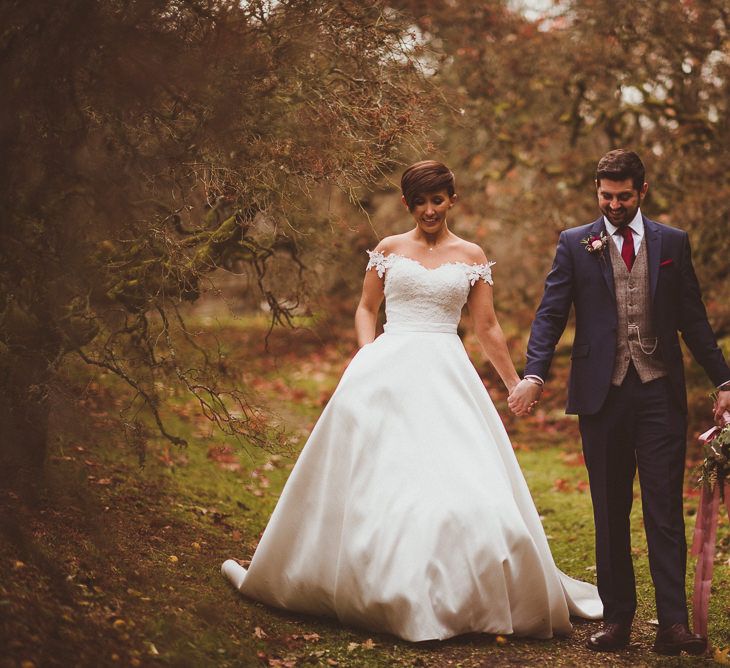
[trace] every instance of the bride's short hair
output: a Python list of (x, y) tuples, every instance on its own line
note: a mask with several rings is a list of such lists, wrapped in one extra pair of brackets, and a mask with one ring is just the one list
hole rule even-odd
[(409, 210), (413, 210), (415, 198), (419, 195), (444, 190), (452, 197), (455, 193), (455, 178), (453, 173), (445, 164), (432, 160), (426, 160), (414, 163), (403, 172), (401, 179), (401, 190)]

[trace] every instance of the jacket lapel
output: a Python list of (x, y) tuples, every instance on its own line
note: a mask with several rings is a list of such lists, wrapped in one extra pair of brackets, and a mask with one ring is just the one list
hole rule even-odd
[(642, 216), (645, 230), (647, 255), (650, 283), (650, 293), (653, 300), (658, 280), (660, 260), (661, 256), (661, 229), (656, 223)]
[[(597, 260), (610, 293), (614, 300), (616, 300), (614, 279), (612, 266), (608, 248), (604, 248)], [(600, 237), (601, 233), (608, 236), (604, 224), (603, 216), (602, 216), (594, 222), (590, 229), (590, 236)], [(609, 243), (614, 243), (609, 235)]]

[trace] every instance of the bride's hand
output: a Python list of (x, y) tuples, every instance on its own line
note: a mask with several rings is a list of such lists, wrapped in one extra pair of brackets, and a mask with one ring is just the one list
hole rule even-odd
[(524, 416), (530, 414), (539, 401), (542, 390), (542, 386), (523, 378), (517, 385), (508, 396), (508, 406), (516, 416)]

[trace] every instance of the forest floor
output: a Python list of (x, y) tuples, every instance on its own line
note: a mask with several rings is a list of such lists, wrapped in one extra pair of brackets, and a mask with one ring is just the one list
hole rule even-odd
[[(293, 452), (271, 453), (226, 443), (197, 412), (190, 399), (171, 393), (172, 426), (191, 443), (181, 450), (160, 439), (149, 442), (144, 468), (139, 466), (136, 452), (126, 442), (111, 418), (122, 402), (117, 385), (109, 377), (79, 378), (86, 388), (80, 405), (78, 437), (54, 440), (43, 479), (0, 491), (0, 667), (67, 666), (427, 666), (688, 666), (730, 663), (730, 523), (721, 516), (710, 619), (711, 656), (668, 658), (652, 654), (655, 613), (638, 492), (632, 522), (639, 605), (630, 648), (610, 655), (596, 654), (583, 647), (586, 637), (601, 625), (576, 619), (573, 636), (545, 641), (480, 635), (416, 644), (339, 625), (336, 621), (285, 613), (241, 597), (220, 574), (220, 564), (227, 558), (250, 559), (299, 450), (355, 348), (352, 339), (324, 339), (309, 329), (274, 331), (269, 354), (262, 349), (264, 322), (222, 322), (218, 335), (241, 382), (253, 388), (287, 427)], [(574, 577), (595, 582), (592, 514), (576, 421), (563, 415), (564, 383), (554, 381), (539, 413), (528, 421), (515, 421), (506, 412), (506, 396), (487, 365), (477, 365), (512, 438), (559, 567)], [(688, 477), (686, 503), (688, 540), (698, 499)], [(554, 373), (566, 374), (567, 350), (563, 349)], [(473, 359), (481, 359), (473, 341), (466, 340)], [(687, 582), (690, 592), (695, 560), (690, 559)]]

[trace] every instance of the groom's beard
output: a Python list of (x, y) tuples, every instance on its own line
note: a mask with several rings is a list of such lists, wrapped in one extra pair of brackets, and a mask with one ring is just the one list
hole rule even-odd
[(622, 207), (618, 209), (612, 209), (607, 205), (600, 207), (601, 211), (612, 224), (619, 228), (627, 226), (632, 221), (638, 210), (641, 204), (641, 198), (639, 198), (636, 206), (631, 208)]

